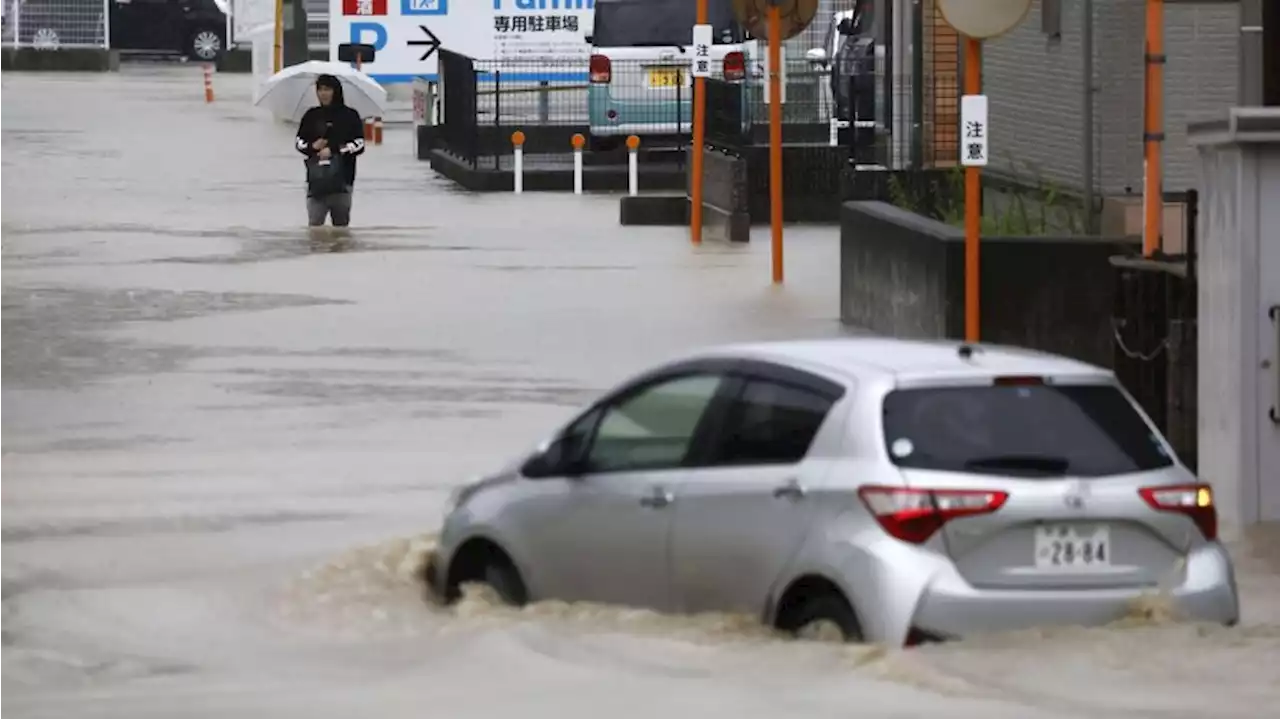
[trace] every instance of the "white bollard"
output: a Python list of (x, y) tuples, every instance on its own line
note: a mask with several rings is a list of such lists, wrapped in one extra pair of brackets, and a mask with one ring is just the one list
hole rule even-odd
[(523, 152), (523, 145), (525, 141), (525, 134), (521, 131), (517, 130), (512, 134), (513, 150), (513, 168), (514, 194), (521, 194), (523, 191), (523, 173), (524, 169)]
[(572, 140), (573, 147), (574, 181), (574, 194), (579, 195), (583, 194), (583, 147), (585, 143), (585, 139), (582, 134), (578, 133), (573, 135)]
[(834, 147), (839, 145), (839, 131), (848, 128), (851, 124), (847, 121), (843, 121), (833, 117), (830, 121), (829, 142), (830, 146)]
[(629, 193), (632, 197), (638, 195), (638, 149), (640, 142), (639, 136), (632, 135), (627, 138), (626, 142), (628, 149), (628, 161)]

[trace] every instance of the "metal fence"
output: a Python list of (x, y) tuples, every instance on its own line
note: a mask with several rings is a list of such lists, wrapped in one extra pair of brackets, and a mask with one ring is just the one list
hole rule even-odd
[(440, 48), (438, 52), (438, 62), (442, 120), (438, 127), (437, 147), (475, 166), (478, 156), (477, 76), (472, 58)]
[(56, 50), (60, 48), (105, 48), (109, 46), (110, 0), (4, 0), (2, 39), (5, 47), (32, 47), (43, 50)]
[(1197, 438), (1198, 434), (1197, 273), (1197, 219), (1199, 208), (1197, 191), (1191, 189), (1181, 199), (1167, 193), (1166, 200), (1182, 199), (1187, 235), (1184, 254), (1155, 260), (1134, 257), (1112, 259), (1115, 266), (1115, 305), (1111, 321), (1114, 340), (1113, 366), (1117, 376), (1164, 434), (1180, 458), (1194, 470), (1198, 465)]

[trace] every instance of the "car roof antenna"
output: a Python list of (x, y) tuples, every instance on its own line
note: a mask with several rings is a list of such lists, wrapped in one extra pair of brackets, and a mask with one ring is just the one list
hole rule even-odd
[(957, 351), (960, 358), (964, 360), (970, 360), (973, 356), (975, 352), (981, 349), (971, 344), (965, 343), (959, 346)]

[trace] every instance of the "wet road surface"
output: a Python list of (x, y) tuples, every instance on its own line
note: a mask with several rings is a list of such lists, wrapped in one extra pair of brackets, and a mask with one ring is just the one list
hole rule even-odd
[(476, 196), (461, 192), (412, 159), (409, 128), (395, 127), (360, 160), (352, 236), (310, 236), (305, 230), (301, 164), (291, 148), (292, 129), (251, 112), (247, 77), (218, 76), (216, 104), (204, 105), (199, 69), (154, 67), (107, 75), (3, 75), (3, 431), (4, 708), (21, 717), (434, 716), (649, 716), (673, 713), (720, 717), (1259, 717), (1280, 701), (1280, 617), (1274, 531), (1239, 549), (1246, 625), (1227, 629), (1170, 624), (1157, 603), (1116, 628), (1019, 633), (906, 652), (782, 641), (740, 616), (662, 617), (632, 610), (544, 603), (515, 613), (478, 594), (449, 610), (426, 605), (415, 577), (448, 488), (534, 444), (592, 395), (651, 362), (694, 345), (748, 339), (838, 335), (835, 231), (818, 227), (788, 230), (788, 286), (770, 288), (766, 234), (748, 248), (690, 247), (679, 229), (619, 229), (616, 198), (540, 194)]

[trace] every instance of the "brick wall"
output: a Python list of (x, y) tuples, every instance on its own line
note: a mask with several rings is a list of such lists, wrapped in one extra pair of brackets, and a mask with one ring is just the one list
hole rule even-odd
[[(984, 81), (991, 107), (993, 170), (1027, 179), (1040, 178), (1077, 191), (1082, 187), (1083, 166), (1081, 0), (1062, 0), (1062, 34), (1054, 39), (1041, 31), (1041, 0), (1035, 0), (1031, 13), (1019, 27), (1007, 35), (987, 42), (984, 49)], [(1166, 104), (1165, 187), (1170, 190), (1186, 190), (1195, 180), (1194, 154), (1186, 142), (1185, 125), (1193, 119), (1219, 115), (1236, 100), (1239, 4), (1233, 0), (1166, 0)], [(1143, 49), (1145, 30), (1144, 0), (1094, 0), (1094, 161), (1096, 188), (1105, 195), (1142, 192)]]

